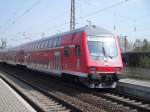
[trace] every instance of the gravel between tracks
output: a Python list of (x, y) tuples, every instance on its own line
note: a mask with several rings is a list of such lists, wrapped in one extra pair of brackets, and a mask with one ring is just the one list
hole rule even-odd
[(41, 73), (26, 71), (22, 71), (15, 68), (12, 69), (17, 69), (13, 71), (10, 67), (8, 67), (12, 73), (13, 72), (15, 71), (16, 75), (25, 79), (29, 81), (42, 88), (46, 89), (50, 93), (55, 95), (60, 98), (61, 98), (66, 101), (71, 103), (71, 104), (76, 106), (82, 109), (82, 111), (91, 112), (126, 112), (130, 112), (130, 109), (127, 107), (123, 107), (123, 106), (107, 100), (89, 93), (86, 93), (82, 91), (76, 90), (73, 88), (71, 88), (68, 86), (61, 85), (61, 82), (59, 85), (58, 81), (56, 81), (44, 75), (41, 75)]

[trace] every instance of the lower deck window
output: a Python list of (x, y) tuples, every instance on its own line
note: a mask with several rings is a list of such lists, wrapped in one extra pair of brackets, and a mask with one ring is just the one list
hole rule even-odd
[(69, 49), (70, 48), (66, 47), (64, 49), (64, 57), (68, 57), (69, 55)]

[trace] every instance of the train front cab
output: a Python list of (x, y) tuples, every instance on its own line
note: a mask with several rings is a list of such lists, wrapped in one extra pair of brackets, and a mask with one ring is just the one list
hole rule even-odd
[(88, 35), (87, 38), (87, 55), (88, 53), (87, 57), (88, 61), (87, 65), (88, 65), (87, 69), (88, 73), (88, 77), (86, 81), (85, 82), (86, 85), (91, 88), (114, 88), (116, 87), (116, 83), (118, 80), (118, 76), (121, 72), (123, 68), (122, 60), (121, 56), (120, 49), (118, 42), (118, 40), (115, 36), (111, 35)]

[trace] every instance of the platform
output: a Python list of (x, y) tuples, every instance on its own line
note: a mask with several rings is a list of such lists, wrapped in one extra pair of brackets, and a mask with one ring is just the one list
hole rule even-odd
[(117, 88), (116, 88), (118, 91), (133, 95), (144, 98), (150, 100), (150, 82), (148, 82), (132, 79), (120, 79), (120, 80), (117, 85)]
[(7, 84), (0, 78), (0, 112), (36, 112), (24, 99), (20, 96)]
[(120, 81), (121, 83), (125, 83), (129, 84), (142, 86), (147, 87), (149, 87), (150, 89), (150, 82), (147, 82), (143, 80), (129, 79), (121, 79)]

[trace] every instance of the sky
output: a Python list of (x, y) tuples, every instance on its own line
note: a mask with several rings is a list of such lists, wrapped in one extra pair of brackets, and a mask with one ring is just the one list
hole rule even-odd
[[(34, 40), (35, 40), (45, 37), (59, 33), (65, 32), (69, 30), (70, 12), (70, 0), (0, 0), (0, 39), (3, 39), (7, 41), (8, 46), (13, 46)], [(138, 38), (139, 39), (148, 38), (146, 39), (150, 40), (150, 0), (75, 0), (76, 5), (76, 28), (82, 27), (88, 24), (87, 20), (92, 22), (92, 24), (102, 27), (111, 31), (114, 33), (124, 36), (126, 35), (129, 40), (133, 41)]]

